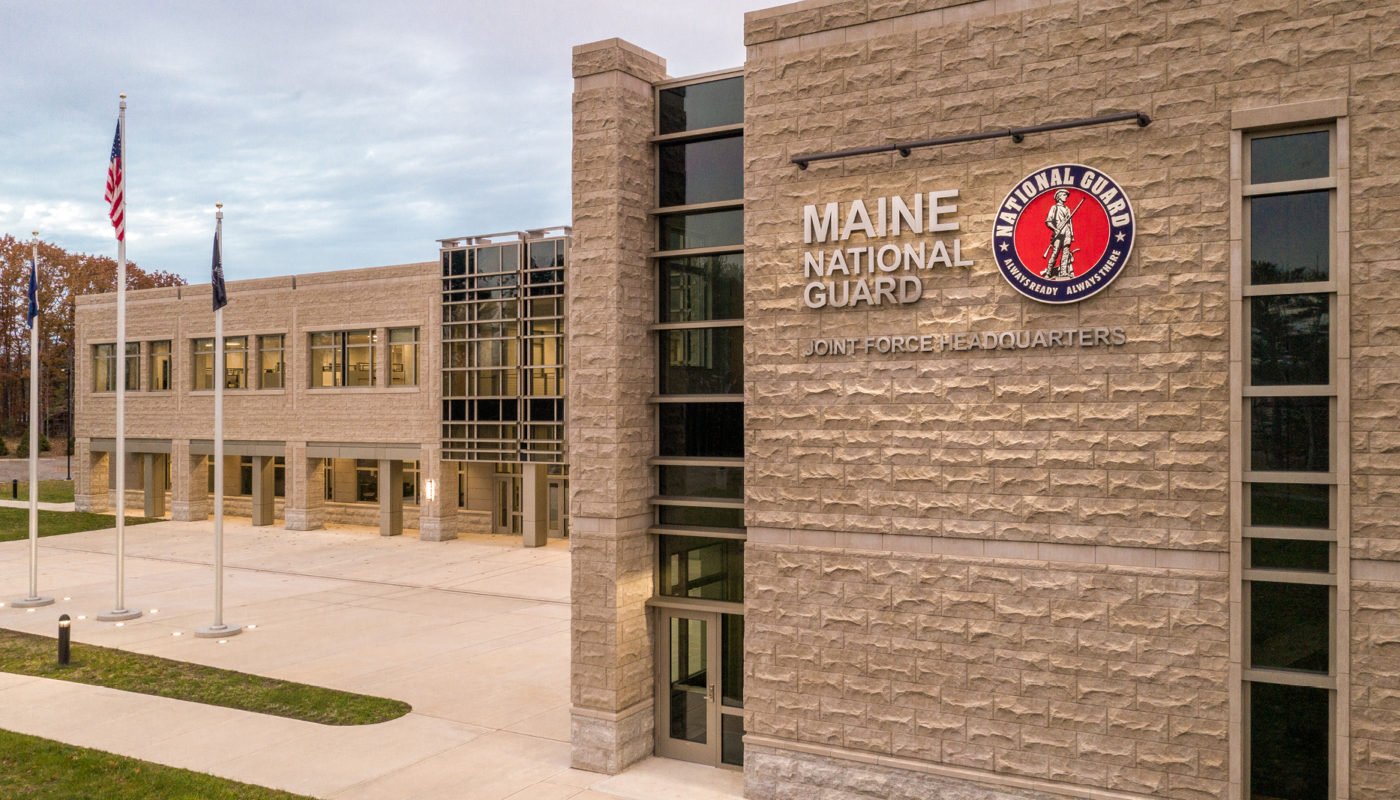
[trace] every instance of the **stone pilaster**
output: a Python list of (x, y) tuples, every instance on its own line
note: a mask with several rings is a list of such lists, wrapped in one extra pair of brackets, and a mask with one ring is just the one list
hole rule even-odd
[(195, 521), (207, 519), (210, 512), (208, 484), (209, 459), (205, 456), (191, 454), (189, 440), (172, 440), (170, 457), (172, 461), (171, 516), (175, 521)]
[(75, 471), (74, 475), (75, 509), (79, 511), (92, 512), (105, 512), (110, 510), (108, 479), (108, 454), (92, 450), (90, 438), (75, 438)]
[(403, 461), (396, 459), (379, 459), (378, 466), (379, 528), (381, 536), (394, 536), (401, 535), (403, 531)]
[[(458, 530), (457, 499), (457, 462), (443, 461), (439, 445), (424, 446), (419, 465), (420, 472), (419, 505), (419, 536), (421, 541), (444, 541), (457, 538)], [(428, 481), (433, 481), (433, 497), (428, 496)]]
[(325, 467), (323, 459), (306, 457), (307, 447), (303, 442), (288, 442), (285, 451), (285, 486), (286, 500), (284, 510), (285, 527), (289, 530), (316, 530), (324, 526)]
[(655, 205), (652, 145), (655, 82), (665, 77), (665, 60), (620, 40), (612, 39), (574, 48), (573, 237), (570, 272), (568, 421), (573, 562), (572, 695), (572, 764), (577, 768), (614, 774), (653, 751), (653, 666), (646, 600), (651, 595), (654, 552), (649, 538), (651, 481), (647, 460), (654, 450), (652, 414), (644, 399), (653, 392), (653, 343), (648, 329), (655, 316), (655, 284), (649, 256), (656, 241), (646, 210)]

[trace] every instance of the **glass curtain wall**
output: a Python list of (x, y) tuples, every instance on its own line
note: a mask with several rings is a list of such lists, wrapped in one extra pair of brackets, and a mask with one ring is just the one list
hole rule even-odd
[(444, 458), (451, 460), (562, 465), (564, 461), (564, 274), (567, 258), (567, 236), (545, 231), (511, 234), (512, 241), (496, 241), (507, 234), (444, 241), (442, 254), (444, 321), (443, 334), (443, 428)]
[(1337, 703), (1333, 645), (1336, 620), (1338, 463), (1347, 443), (1337, 441), (1336, 330), (1347, 322), (1338, 318), (1334, 268), (1336, 203), (1335, 128), (1260, 133), (1244, 138), (1244, 246), (1248, 267), (1242, 294), (1246, 336), (1244, 395), (1245, 445), (1243, 488), (1244, 690), (1247, 796), (1254, 799), (1326, 800), (1332, 796), (1331, 740)]
[[(665, 608), (667, 601), (712, 601), (722, 635), (713, 638), (718, 657), (681, 672), (721, 685), (718, 713), (697, 724), (697, 695), (678, 679), (659, 698), (668, 713), (669, 727), (658, 732), (664, 750), (667, 736), (682, 744), (673, 750), (679, 758), (687, 746), (705, 743), (713, 763), (742, 766), (743, 565), (744, 561), (743, 330), (743, 79), (738, 76), (661, 86), (657, 89), (656, 184), (656, 236), (657, 316), (655, 325), (657, 368), (656, 397), (658, 451), (655, 458), (654, 534), (658, 537), (656, 604)], [(671, 616), (668, 631), (700, 623)], [(680, 663), (674, 656), (660, 674), (675, 673)], [(671, 650), (679, 646), (679, 634), (668, 639)]]

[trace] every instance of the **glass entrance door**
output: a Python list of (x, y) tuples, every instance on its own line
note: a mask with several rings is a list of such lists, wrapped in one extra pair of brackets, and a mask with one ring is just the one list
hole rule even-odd
[(743, 617), (738, 615), (660, 609), (658, 657), (656, 755), (715, 766), (722, 765), (743, 766), (742, 684)]
[(567, 480), (559, 479), (549, 479), (548, 484), (547, 510), (548, 530), (548, 537), (562, 537), (567, 535), (567, 515), (566, 511), (567, 495)]
[(510, 475), (496, 475), (494, 479), (494, 504), (492, 529), (494, 533), (520, 534), (522, 529), (521, 490), (519, 477)]

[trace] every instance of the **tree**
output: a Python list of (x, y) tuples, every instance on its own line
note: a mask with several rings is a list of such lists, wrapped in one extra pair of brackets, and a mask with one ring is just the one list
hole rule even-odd
[[(79, 295), (116, 291), (116, 261), (109, 257), (67, 252), (58, 246), (41, 242), (39, 246), (40, 351), (42, 382), (40, 386), (41, 430), (48, 434), (51, 423), (62, 421), (60, 428), (67, 437), (70, 426), (67, 418), (69, 373), (74, 337), (74, 298)], [(26, 321), (30, 242), (8, 235), (0, 236), (0, 435), (28, 432), (29, 333)], [(187, 282), (176, 274), (155, 270), (149, 272), (128, 261), (127, 270), (127, 289), (138, 289), (183, 285)]]

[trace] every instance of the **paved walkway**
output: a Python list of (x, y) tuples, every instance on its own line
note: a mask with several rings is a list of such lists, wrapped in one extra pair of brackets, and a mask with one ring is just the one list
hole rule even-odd
[[(83, 685), (0, 673), (0, 727), (317, 797), (342, 799), (593, 800), (608, 798), (703, 800), (741, 797), (741, 774), (653, 758), (614, 778), (569, 769), (569, 556), (566, 542), (524, 550), (513, 537), (474, 536), (438, 545), (408, 537), (380, 538), (371, 531), (295, 533), (226, 523), (226, 620), (256, 627), (221, 644), (189, 635), (212, 618), (211, 523), (158, 523), (127, 528), (127, 603), (148, 613), (120, 627), (91, 619), (114, 603), (113, 533), (100, 531), (41, 539), (40, 591), (62, 598), (56, 605), (31, 611), (0, 607), (0, 626), (52, 635), (60, 612), (75, 617), (74, 637), (81, 641), (408, 701), (415, 710), (401, 719), (373, 726), (333, 727)], [(27, 580), (27, 543), (0, 543), (0, 586), (18, 598)]]
[[(39, 510), (50, 511), (75, 511), (75, 502), (55, 503), (39, 501), (38, 506)], [(0, 499), (0, 507), (18, 508), (27, 509), (29, 505), (28, 500), (20, 500)]]

